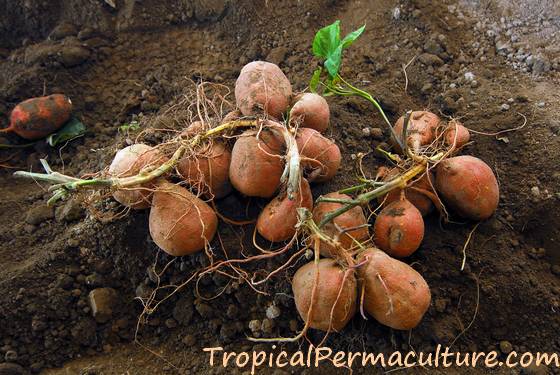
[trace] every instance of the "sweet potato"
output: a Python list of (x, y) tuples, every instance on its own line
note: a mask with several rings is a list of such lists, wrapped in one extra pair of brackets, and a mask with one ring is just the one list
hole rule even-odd
[(330, 117), (330, 110), (327, 101), (320, 95), (313, 93), (303, 93), (297, 97), (295, 102), (290, 111), (290, 121), (294, 121), (300, 124), (300, 126), (314, 129), (322, 133), (328, 128)]
[[(412, 203), (420, 212), (424, 217), (433, 211), (434, 205), (431, 199), (427, 195), (422, 193), (421, 190), (427, 191), (429, 194), (434, 192), (426, 173), (420, 178), (414, 181), (408, 187), (404, 189), (406, 199)], [(401, 195), (402, 189), (397, 188), (378, 198), (378, 202), (384, 204), (385, 206), (395, 201), (400, 199)], [(389, 181), (397, 177), (399, 173), (399, 169), (392, 169), (385, 174), (384, 181)], [(432, 184), (435, 181), (433, 173), (430, 172)]]
[(442, 197), (444, 202), (456, 211), (461, 216), (469, 219), (478, 220), (483, 220), (489, 218), (495, 211), (498, 205), (499, 197), (499, 187), (495, 176), (491, 168), (484, 161), (472, 156), (465, 155), (449, 158), (444, 160), (439, 163), (436, 168), (436, 174), (435, 187)]
[[(356, 243), (355, 241), (362, 242), (369, 238), (369, 232), (366, 226), (367, 220), (361, 207), (357, 206), (350, 210), (336, 217), (322, 227), (322, 231), (330, 237), (338, 241), (342, 249), (349, 249), (355, 247)], [(315, 207), (313, 211), (313, 219), (318, 225), (325, 216), (325, 215), (341, 207), (342, 203), (324, 202), (320, 202)], [(327, 257), (336, 257), (337, 252), (331, 245), (321, 240), (320, 247), (320, 254)], [(323, 197), (341, 199), (351, 199), (349, 196), (335, 192), (324, 195)]]
[(188, 255), (202, 250), (214, 236), (217, 228), (218, 221), (215, 213), (210, 206), (185, 188), (168, 182), (164, 182), (159, 184), (154, 194), (149, 217), (149, 231), (154, 242), (167, 253), (174, 256)]
[(207, 126), (204, 122), (200, 121), (196, 121), (192, 122), (186, 129), (181, 132), (181, 136), (185, 137), (186, 138), (191, 138), (208, 130)]
[(289, 200), (286, 193), (276, 197), (264, 207), (258, 218), (256, 225), (257, 230), (260, 235), (269, 241), (274, 242), (284, 241), (289, 239), (297, 232), (295, 227), (298, 222), (297, 208), (304, 207), (312, 211), (313, 203), (313, 198), (309, 184), (303, 177), (298, 190), (293, 200)]
[(242, 116), (242, 114), (240, 110), (239, 109), (235, 109), (235, 110), (229, 112), (223, 117), (222, 122), (223, 123), (234, 121), (240, 119)]
[(69, 98), (61, 94), (55, 94), (47, 96), (34, 98), (26, 100), (18, 104), (11, 112), (9, 127), (1, 130), (0, 132), (12, 132), (27, 140), (37, 140), (45, 137), (61, 128), (70, 118), (72, 110), (72, 103)]
[[(437, 127), (440, 121), (439, 117), (433, 113), (426, 111), (413, 111), (410, 117), (407, 129), (407, 145), (414, 150), (418, 150), (422, 146), (429, 145), (434, 141)], [(402, 142), (402, 136), (405, 116), (401, 116), (395, 124), (393, 128), (399, 140)], [(403, 150), (398, 149), (398, 145), (393, 141), (394, 146), (401, 152)]]
[[(309, 327), (327, 332), (332, 331), (341, 331), (356, 312), (357, 284), (354, 272), (343, 270), (334, 259), (320, 259), (317, 265), (313, 262), (308, 263), (301, 267), (295, 274), (292, 281), (292, 289), (297, 310), (302, 319), (307, 323), (310, 307)], [(317, 266), (319, 274), (317, 282), (317, 288), (312, 301), (312, 295), (316, 278)]]
[(261, 61), (254, 61), (244, 66), (241, 71), (235, 85), (235, 94), (237, 106), (243, 115), (248, 116), (260, 114), (267, 114), (277, 119), (281, 119), (283, 113), (287, 110), (292, 94), (292, 88), (290, 82), (278, 66), (272, 63)]
[(197, 154), (182, 158), (178, 163), (176, 167), (178, 174), (187, 182), (210, 199), (215, 198), (219, 199), (229, 194), (232, 189), (229, 179), (229, 168), (231, 157), (231, 153), (223, 142), (216, 141), (212, 143), (204, 146)]
[(390, 255), (396, 257), (407, 257), (417, 250), (421, 243), (424, 236), (424, 222), (420, 211), (406, 199), (399, 199), (386, 206), (380, 213), (376, 219), (374, 226), (374, 241), (379, 247)]
[(445, 144), (449, 146), (453, 146), (455, 141), (455, 148), (460, 148), (469, 142), (470, 138), (470, 133), (468, 129), (457, 120), (451, 120), (448, 124), (445, 130), (444, 135), (444, 140)]
[(302, 166), (304, 170), (304, 174), (310, 182), (324, 182), (333, 178), (340, 167), (341, 159), (341, 155), (340, 150), (336, 144), (327, 138), (320, 134), (317, 130), (309, 128), (299, 128), (296, 135), (296, 140), (299, 152), (302, 157)]
[[(245, 195), (250, 196), (269, 198), (273, 196), (277, 190), (280, 184), (280, 179), (283, 172), (284, 164), (282, 157), (284, 145), (282, 137), (273, 130), (269, 128), (264, 128), (259, 132), (252, 130), (247, 130), (237, 139), (232, 150), (229, 174), (230, 180), (234, 188)], [(274, 126), (282, 126), (276, 123), (268, 122)]]
[[(169, 159), (156, 148), (143, 144), (134, 144), (118, 151), (109, 167), (108, 174), (113, 177), (129, 177), (137, 174), (143, 169), (149, 167), (158, 167)], [(126, 206), (135, 209), (144, 209), (150, 207), (152, 197), (153, 183), (147, 183), (143, 185), (117, 190), (113, 192), (114, 199)]]
[(379, 249), (371, 248), (363, 251), (357, 258), (358, 263), (367, 262), (358, 268), (358, 274), (361, 288), (365, 288), (364, 293), (364, 309), (379, 322), (394, 329), (403, 330), (408, 330), (417, 326), (429, 307), (431, 299), (430, 289), (423, 277), (415, 270), (407, 264), (392, 258)]

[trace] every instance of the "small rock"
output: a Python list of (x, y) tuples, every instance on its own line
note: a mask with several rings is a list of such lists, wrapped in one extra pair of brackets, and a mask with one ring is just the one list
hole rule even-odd
[(174, 328), (178, 326), (178, 324), (176, 320), (172, 318), (167, 318), (164, 323), (166, 327), (170, 329)]
[(60, 52), (60, 46), (47, 45), (43, 44), (34, 44), (29, 46), (25, 50), (24, 59), (24, 63), (28, 66), (39, 64), (43, 65), (49, 62), (54, 61), (55, 56)]
[(285, 60), (289, 50), (285, 47), (279, 47), (272, 49), (268, 54), (265, 60), (276, 64), (279, 65)]
[(531, 189), (531, 194), (536, 198), (540, 197), (540, 190), (538, 186), (533, 186)]
[(275, 324), (274, 325), (274, 321), (270, 319), (263, 319), (261, 326), (262, 333), (263, 332), (267, 334), (271, 334)]
[(136, 289), (135, 290), (136, 297), (144, 298), (148, 298), (151, 294), (153, 292), (153, 288), (147, 285), (142, 283), (143, 284), (138, 285)]
[(89, 39), (97, 35), (97, 33), (95, 29), (89, 27), (85, 27), (77, 34), (77, 38), (80, 40), (84, 40)]
[(366, 127), (362, 129), (362, 133), (365, 137), (369, 137), (371, 134), (371, 128), (367, 127)]
[(432, 39), (429, 39), (424, 45), (424, 51), (430, 54), (437, 55), (441, 54), (444, 51), (441, 45), (436, 41)]
[(275, 305), (271, 305), (267, 308), (266, 313), (266, 315), (268, 319), (274, 319), (278, 318), (281, 314), (281, 310), (276, 306)]
[(212, 307), (207, 304), (197, 301), (195, 302), (195, 307), (197, 311), (200, 315), (201, 317), (206, 319), (212, 317), (213, 315), (213, 311)]
[(188, 335), (186, 335), (182, 340), (183, 344), (184, 344), (188, 347), (189, 347), (193, 346), (196, 342), (196, 338), (194, 335), (190, 334)]
[(538, 104), (537, 102), (537, 107), (541, 108), (545, 107), (545, 102), (539, 102)]
[(57, 277), (55, 284), (56, 288), (60, 288), (68, 290), (73, 286), (74, 280), (71, 276), (64, 274), (62, 274)]
[(76, 45), (69, 45), (63, 47), (59, 54), (60, 62), (66, 67), (74, 67), (83, 64), (90, 56), (90, 51), (82, 46)]
[(500, 351), (505, 354), (509, 354), (513, 349), (513, 348), (512, 344), (508, 341), (502, 341), (499, 343)]
[(496, 52), (506, 55), (510, 52), (511, 52), (511, 46), (509, 42), (508, 41), (504, 41), (498, 40), (496, 43)]
[(441, 313), (445, 312), (447, 304), (446, 300), (441, 298), (439, 298), (435, 300), (435, 305), (436, 311)]
[(85, 282), (87, 286), (94, 288), (102, 286), (106, 284), (106, 280), (104, 276), (98, 273), (95, 272), (91, 274), (87, 276), (86, 275)]
[(560, 276), (560, 265), (558, 264), (556, 264), (551, 266), (551, 272), (556, 275), (559, 276)]
[(55, 214), (56, 220), (60, 222), (63, 221), (69, 222), (81, 219), (85, 216), (84, 210), (77, 199), (70, 199), (65, 205), (57, 208)]
[(501, 111), (508, 111), (510, 109), (510, 105), (506, 103), (505, 103), (501, 105), (500, 108)]
[(401, 15), (401, 11), (400, 7), (395, 7), (392, 11), (392, 18), (395, 20), (399, 20)]
[(118, 295), (117, 291), (112, 288), (99, 288), (92, 290), (89, 294), (89, 304), (91, 308), (93, 316), (97, 322), (102, 323), (107, 322), (111, 317), (114, 311), (115, 306), (117, 301)]
[(428, 93), (432, 90), (433, 86), (431, 83), (428, 82), (422, 86), (421, 91), (423, 93)]
[(27, 374), (27, 373), (24, 368), (17, 364), (13, 363), (1, 363), (0, 366), (0, 375), (23, 375)]
[(472, 82), (475, 78), (475, 77), (474, 73), (473, 73), (469, 71), (464, 73), (464, 77), (467, 82)]
[(67, 22), (63, 22), (56, 26), (53, 30), (49, 35), (49, 39), (54, 40), (60, 40), (66, 38), (64, 37), (73, 36), (77, 34), (78, 34), (78, 30), (75, 25), (72, 24)]
[(4, 357), (6, 362), (12, 362), (16, 360), (17, 360), (18, 356), (17, 352), (13, 350), (7, 350)]
[(380, 128), (371, 128), (370, 131), (371, 136), (375, 139), (378, 140), (382, 140), (384, 136), (383, 134), (383, 130)]
[(419, 60), (425, 65), (430, 66), (440, 66), (444, 64), (444, 62), (441, 58), (436, 55), (428, 53), (424, 53), (419, 56)]
[(249, 326), (248, 326), (252, 333), (259, 333), (261, 329), (261, 322), (258, 320), (252, 320), (249, 322)]
[(33, 225), (37, 225), (47, 220), (54, 218), (54, 212), (53, 208), (48, 206), (44, 204), (42, 204), (33, 208), (28, 211), (25, 219), (26, 223)]

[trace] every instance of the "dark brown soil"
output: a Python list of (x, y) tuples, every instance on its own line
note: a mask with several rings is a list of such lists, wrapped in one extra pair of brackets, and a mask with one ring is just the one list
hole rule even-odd
[[(435, 6), (429, 1), (337, 1), (329, 0), (237, 2), (222, 0), (116, 2), (116, 10), (106, 1), (67, 1), (37, 2), (0, 0), (0, 122), (6, 124), (10, 109), (20, 101), (40, 94), (62, 92), (72, 98), (76, 114), (89, 127), (86, 135), (56, 150), (40, 142), (31, 148), (0, 150), (0, 254), (4, 260), (0, 274), (0, 362), (13, 362), (32, 372), (61, 367), (46, 373), (154, 374), (159, 373), (230, 373), (230, 369), (210, 369), (202, 347), (222, 345), (228, 350), (251, 350), (249, 321), (264, 320), (265, 336), (292, 336), (292, 320), (301, 328), (288, 285), (294, 269), (282, 273), (265, 289), (270, 295), (257, 295), (245, 284), (230, 283), (221, 275), (201, 279), (200, 292), (211, 301), (197, 296), (193, 284), (161, 306), (140, 331), (139, 341), (154, 352), (132, 343), (141, 306), (134, 298), (155, 287), (153, 273), (146, 270), (155, 262), (160, 267), (171, 259), (161, 255), (149, 238), (146, 212), (133, 212), (122, 219), (103, 222), (80, 206), (80, 196), (61, 203), (54, 210), (45, 206), (50, 193), (36, 183), (12, 178), (13, 169), (40, 170), (39, 158), (47, 158), (53, 169), (77, 176), (104, 169), (125, 139), (118, 127), (134, 119), (149, 119), (181, 93), (190, 81), (200, 79), (232, 86), (242, 65), (252, 60), (265, 59), (279, 64), (297, 90), (304, 89), (316, 65), (309, 49), (315, 30), (339, 18), (346, 32), (366, 22), (366, 33), (345, 55), (342, 74), (377, 97), (393, 121), (407, 110), (427, 108), (444, 116), (456, 116), (474, 131), (491, 133), (521, 125), (525, 115), (528, 123), (523, 129), (494, 136), (476, 135), (464, 152), (484, 159), (497, 173), (502, 194), (497, 214), (479, 225), (468, 247), (465, 271), (461, 271), (462, 248), (474, 223), (440, 224), (437, 215), (426, 219), (426, 237), (420, 250), (407, 260), (425, 277), (432, 290), (432, 304), (420, 326), (410, 332), (394, 331), (357, 316), (342, 333), (330, 335), (326, 344), (336, 349), (356, 351), (433, 350), (438, 343), (467, 351), (499, 350), (500, 341), (509, 341), (517, 351), (560, 352), (560, 307), (560, 172), (560, 112), (559, 72), (552, 68), (541, 75), (525, 73), (506, 64), (508, 57), (495, 53), (494, 42), (472, 26), (493, 10), (465, 15), (452, 9), (463, 6), (447, 0)], [(339, 143), (345, 161), (335, 181), (312, 187), (315, 196), (354, 184), (354, 154), (371, 151), (384, 140), (362, 130), (383, 127), (375, 110), (359, 99), (329, 98), (332, 115), (330, 135)], [(93, 319), (87, 300), (88, 292), (99, 287), (113, 287), (120, 295), (111, 320), (101, 323)], [(226, 249), (255, 253), (250, 240), (251, 226), (240, 229), (221, 223), (220, 231)], [(164, 277), (164, 282), (178, 282), (208, 262), (203, 254), (178, 259)], [(235, 193), (219, 203), (222, 212), (233, 215), (244, 210), (245, 201)], [(381, 161), (372, 154), (366, 158), (366, 172), (373, 175)], [(266, 309), (273, 304), (282, 312), (274, 321), (266, 320)], [(119, 209), (115, 201), (107, 199), (100, 208), (105, 211)], [(317, 344), (323, 335), (311, 331), (308, 338)], [(8, 136), (0, 142), (22, 143), (16, 137)], [(476, 84), (465, 78), (466, 71), (474, 74)], [(546, 39), (558, 43), (557, 33)], [(277, 261), (258, 265), (272, 268)], [(403, 74), (403, 66), (416, 57)], [(550, 48), (546, 56), (558, 57)]]

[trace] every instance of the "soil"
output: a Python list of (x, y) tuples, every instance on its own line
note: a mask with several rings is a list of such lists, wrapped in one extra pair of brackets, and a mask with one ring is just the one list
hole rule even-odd
[[(205, 0), (183, 1), (111, 1), (49, 1), (0, 0), (0, 122), (6, 124), (12, 106), (29, 97), (61, 92), (73, 99), (75, 114), (89, 127), (86, 135), (54, 149), (41, 142), (26, 149), (0, 149), (0, 254), (4, 260), (0, 277), (0, 370), (12, 365), (12, 373), (88, 374), (229, 373), (239, 370), (210, 368), (204, 347), (221, 345), (231, 352), (271, 347), (249, 342), (246, 335), (291, 336), (303, 325), (295, 310), (289, 285), (294, 267), (278, 275), (262, 294), (218, 274), (200, 280), (198, 295), (192, 283), (164, 303), (138, 331), (138, 344), (133, 341), (142, 307), (136, 298), (154, 289), (157, 279), (150, 266), (160, 268), (172, 259), (161, 254), (149, 238), (146, 212), (134, 211), (122, 218), (102, 219), (84, 207), (84, 196), (73, 197), (52, 208), (45, 207), (50, 194), (43, 185), (11, 177), (14, 169), (41, 171), (40, 158), (46, 158), (53, 169), (77, 176), (106, 169), (116, 150), (135, 136), (118, 130), (120, 126), (133, 120), (147, 123), (179, 100), (191, 82), (202, 79), (232, 87), (242, 65), (262, 58), (279, 64), (297, 90), (304, 90), (317, 63), (309, 50), (315, 30), (339, 18), (345, 31), (366, 23), (366, 33), (345, 55), (341, 74), (377, 97), (393, 122), (408, 109), (427, 108), (443, 116), (459, 117), (470, 130), (492, 133), (526, 124), (522, 129), (493, 136), (477, 134), (463, 152), (483, 158), (497, 172), (501, 193), (497, 214), (479, 225), (467, 248), (466, 270), (461, 271), (462, 250), (473, 223), (442, 224), (435, 214), (426, 219), (426, 237), (420, 249), (408, 261), (428, 280), (433, 302), (421, 324), (410, 332), (394, 331), (358, 316), (339, 334), (331, 334), (325, 343), (335, 349), (354, 351), (433, 350), (438, 343), (463, 351), (499, 350), (505, 340), (518, 351), (560, 352), (560, 307), (560, 174), (557, 167), (560, 156), (560, 90), (558, 17), (554, 2), (533, 1), (537, 16), (504, 1), (489, 7), (485, 2), (360, 0), (250, 1)], [(329, 133), (342, 150), (344, 161), (335, 181), (313, 187), (314, 197), (353, 184), (355, 154), (372, 150), (388, 137), (380, 137), (381, 119), (367, 103), (353, 98), (328, 98), (333, 116)], [(223, 247), (235, 252), (256, 253), (250, 241), (251, 225), (240, 229), (222, 223)], [(110, 320), (94, 319), (87, 297), (91, 290), (110, 287), (116, 292)], [(205, 254), (178, 258), (163, 276), (163, 283), (184, 281), (191, 270), (207, 265)], [(219, 202), (221, 212), (237, 216), (247, 202), (235, 193)], [(494, 29), (507, 36), (509, 22), (519, 35), (505, 53)], [(373, 176), (382, 161), (372, 153), (365, 158), (365, 171)], [(118, 204), (107, 197), (94, 208), (104, 213), (119, 211)], [(273, 305), (280, 310), (279, 318), (268, 319), (265, 310)], [(10, 134), (0, 140), (5, 143), (23, 143)], [(310, 331), (309, 340), (318, 344), (323, 335)], [(252, 333), (249, 322), (257, 320), (261, 328)], [(288, 350), (297, 350), (298, 344), (285, 344)], [(273, 267), (279, 260), (257, 266)], [(321, 373), (339, 373), (325, 367)]]

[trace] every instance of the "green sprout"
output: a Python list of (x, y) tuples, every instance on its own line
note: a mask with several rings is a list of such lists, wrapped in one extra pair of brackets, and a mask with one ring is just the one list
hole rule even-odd
[(402, 147), (402, 143), (395, 133), (388, 119), (381, 106), (371, 94), (354, 86), (340, 76), (339, 72), (342, 60), (342, 53), (344, 49), (348, 47), (362, 34), (365, 29), (365, 25), (347, 35), (341, 40), (340, 20), (337, 20), (332, 24), (321, 29), (316, 33), (312, 46), (312, 50), (315, 56), (323, 60), (322, 66), (315, 70), (311, 79), (309, 86), (312, 92), (317, 92), (318, 87), (323, 86), (323, 96), (337, 95), (346, 96), (358, 96), (363, 98), (375, 106), (380, 113), (385, 122), (387, 129), (395, 141)]

